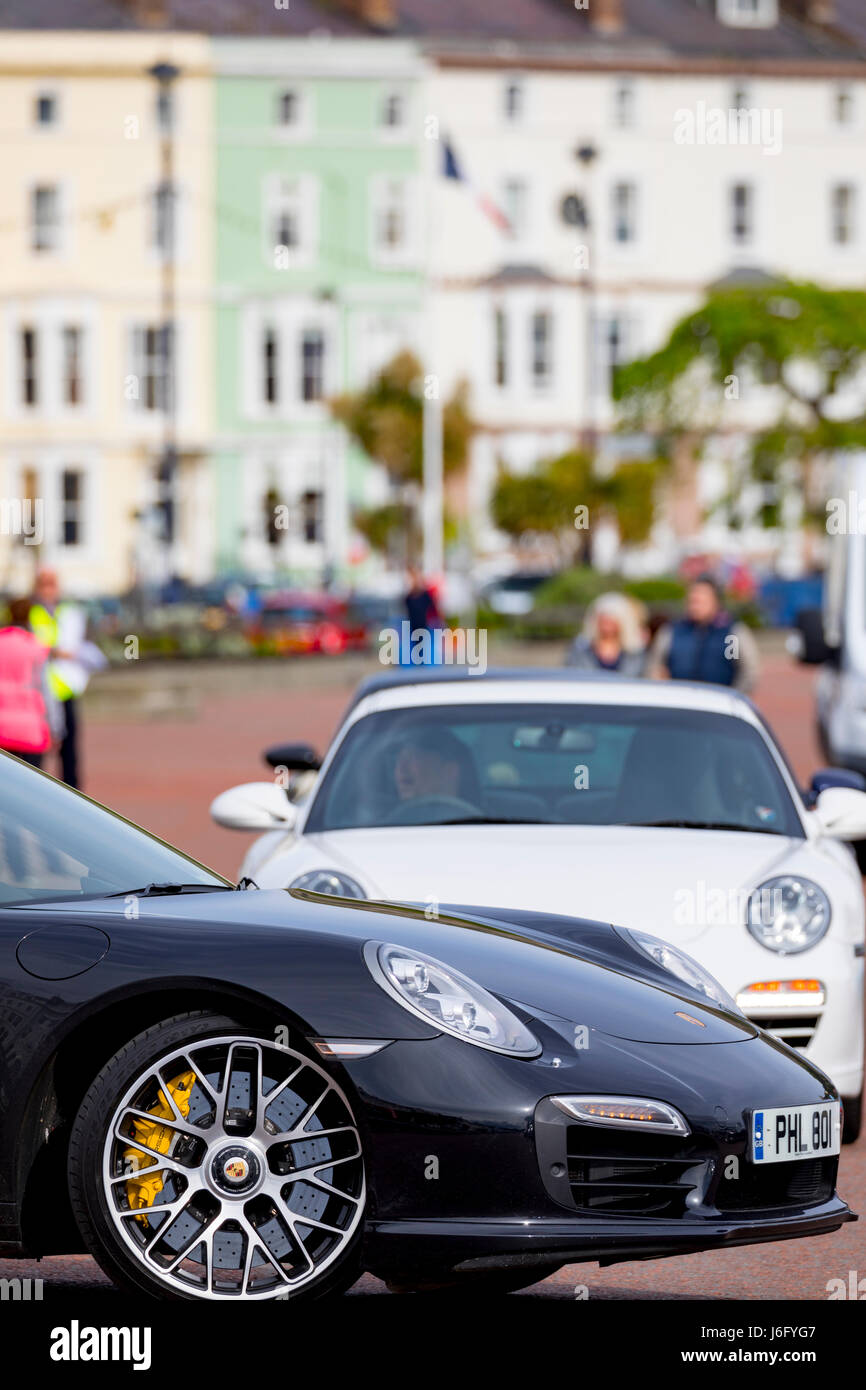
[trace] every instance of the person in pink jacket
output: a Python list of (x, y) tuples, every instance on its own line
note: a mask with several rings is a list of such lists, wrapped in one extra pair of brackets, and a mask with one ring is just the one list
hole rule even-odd
[(30, 601), (20, 597), (9, 603), (10, 624), (0, 630), (0, 747), (37, 767), (41, 766), (42, 756), (51, 746), (53, 733), (52, 724), (56, 711), (45, 680), (46, 649), (28, 628)]

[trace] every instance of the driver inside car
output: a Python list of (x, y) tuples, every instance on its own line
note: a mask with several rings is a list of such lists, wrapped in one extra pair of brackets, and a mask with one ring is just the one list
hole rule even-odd
[(447, 729), (427, 729), (414, 732), (399, 745), (394, 765), (394, 785), (399, 801), (406, 802), (433, 798), (466, 799), (469, 783), (473, 780), (468, 765), (468, 751), (459, 739)]

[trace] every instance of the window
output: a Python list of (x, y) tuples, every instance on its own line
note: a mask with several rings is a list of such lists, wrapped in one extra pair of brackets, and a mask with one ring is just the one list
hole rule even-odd
[(626, 80), (618, 82), (614, 92), (614, 99), (613, 120), (616, 127), (622, 129), (634, 127), (636, 112), (636, 101), (635, 90), (633, 82)]
[(846, 125), (853, 124), (855, 116), (855, 100), (854, 95), (850, 87), (844, 85), (836, 88), (834, 94), (834, 116), (836, 123)]
[(37, 330), (31, 326), (23, 326), (20, 331), (20, 380), (21, 386), (20, 397), (22, 405), (32, 408), (38, 405), (39, 397), (38, 366), (38, 341)]
[(283, 90), (279, 95), (277, 102), (277, 123), (284, 127), (296, 127), (301, 124), (303, 107), (301, 94), (297, 88)]
[(277, 330), (274, 326), (269, 325), (264, 328), (262, 339), (262, 398), (266, 404), (271, 405), (277, 404), (279, 400), (279, 342)]
[(778, 0), (718, 0), (717, 13), (721, 22), (740, 27), (772, 27), (778, 22)]
[(731, 237), (737, 244), (744, 245), (752, 240), (754, 233), (754, 191), (751, 185), (744, 183), (739, 183), (734, 185), (731, 191)]
[(34, 107), (35, 124), (42, 126), (49, 126), (57, 124), (58, 118), (58, 99), (54, 93), (46, 92), (39, 92), (36, 97)]
[(82, 470), (72, 469), (63, 469), (60, 476), (60, 500), (61, 506), (59, 543), (64, 546), (77, 546), (82, 544), (84, 540), (83, 518), (84, 514), (84, 476)]
[(320, 401), (324, 395), (325, 340), (322, 330), (315, 328), (303, 330), (301, 341), (301, 397), (304, 402)]
[(508, 354), (507, 339), (508, 327), (506, 314), (503, 308), (497, 307), (494, 312), (494, 382), (496, 386), (503, 387), (507, 385), (508, 377)]
[(0, 901), (5, 909), (14, 902), (32, 904), (79, 899), (85, 904), (92, 893), (125, 893), (132, 884), (187, 881), (215, 886), (220, 882), (214, 875), (150, 835), (51, 778), (42, 778), (38, 796), (34, 796), (33, 774), (15, 760), (6, 759), (0, 819)]
[(613, 186), (613, 237), (617, 243), (622, 245), (634, 243), (637, 238), (637, 188), (633, 182), (619, 182)]
[(552, 374), (552, 316), (549, 311), (538, 311), (532, 314), (531, 334), (532, 338), (532, 379), (534, 387), (543, 388), (549, 384)]
[(166, 411), (171, 403), (172, 371), (174, 351), (171, 328), (152, 325), (138, 325), (133, 329), (132, 342), (132, 372), (136, 381), (137, 391), (134, 399), (138, 409), (145, 411)]
[(400, 130), (406, 125), (407, 115), (407, 103), (405, 93), (399, 90), (393, 90), (386, 93), (382, 103), (380, 121), (381, 126), (388, 130)]
[(60, 202), (59, 191), (56, 185), (38, 185), (31, 191), (31, 247), (34, 252), (50, 252), (58, 250), (60, 246)]
[(155, 190), (152, 197), (152, 220), (151, 245), (161, 258), (169, 258), (176, 250), (177, 214), (177, 191), (171, 183), (162, 181)]
[(832, 189), (832, 241), (838, 245), (851, 245), (856, 237), (856, 189), (850, 184), (839, 184)]
[(519, 78), (510, 78), (505, 84), (503, 96), (504, 117), (508, 122), (519, 122), (525, 115), (525, 91), (523, 83)]
[(635, 355), (635, 337), (634, 324), (630, 318), (620, 313), (612, 313), (597, 320), (594, 333), (596, 346), (593, 376), (596, 391), (603, 396), (609, 396), (615, 371)]
[(404, 179), (385, 179), (380, 185), (374, 221), (374, 241), (376, 249), (381, 253), (392, 254), (404, 251), (408, 245), (408, 187)]
[(323, 512), (323, 494), (319, 491), (310, 490), (304, 492), (301, 497), (301, 522), (303, 538), (308, 543), (314, 543), (322, 541), (324, 537)]
[[(553, 825), (591, 823), (596, 825), (666, 820), (699, 819), (736, 827), (746, 819), (751, 829), (803, 839), (804, 833), (792, 796), (763, 736), (744, 720), (717, 713), (624, 705), (482, 702), (480, 698), (460, 704), (367, 713), (352, 725), (316, 786), (304, 831), (309, 833), (395, 824), (401, 803), (395, 766), (408, 744), (424, 747), (434, 733), (449, 749), (448, 758), (459, 762), (458, 795), (468, 797), (477, 815)], [(413, 823), (440, 824), (455, 816), (452, 807), (433, 797), (418, 801)], [(584, 764), (599, 800), (587, 804), (584, 791), (571, 791), (577, 762)]]
[(63, 404), (67, 406), (78, 406), (82, 404), (84, 396), (83, 383), (83, 330), (78, 325), (64, 325), (61, 330), (62, 354), (62, 385), (61, 392)]
[(528, 192), (526, 181), (519, 178), (512, 178), (505, 182), (503, 192), (503, 211), (509, 225), (509, 234), (512, 239), (518, 240), (525, 236), (527, 228)]
[(308, 264), (312, 258), (316, 237), (316, 182), (308, 176), (290, 177), (275, 176), (267, 180), (265, 222), (268, 239), (268, 260), (279, 268)]

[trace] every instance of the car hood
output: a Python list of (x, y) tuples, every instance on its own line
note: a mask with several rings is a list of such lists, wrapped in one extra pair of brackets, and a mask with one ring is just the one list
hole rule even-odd
[(730, 893), (747, 893), (768, 877), (786, 871), (806, 872), (805, 860), (814, 852), (805, 840), (765, 834), (616, 826), (465, 825), (449, 827), (393, 827), (330, 832), (297, 837), (288, 858), (276, 854), (256, 877), (261, 886), (290, 882), (307, 868), (331, 866), (354, 876), (371, 896), (397, 900), (469, 902), (577, 915), (655, 933), (678, 945), (694, 941), (719, 922), (718, 912), (739, 916), (746, 903), (731, 902)]
[[(313, 894), (255, 890), (140, 899), (135, 920), (126, 919), (123, 899), (102, 899), (22, 911), (22, 935), (29, 939), (47, 925), (64, 919), (99, 927), (111, 940), (107, 958), (121, 964), (130, 946), (166, 943), (177, 961), (191, 938), (207, 938), (210, 979), (229, 969), (233, 980), (260, 953), (271, 961), (284, 955), (286, 978), (294, 979), (313, 962), (316, 985), (308, 990), (299, 1012), (329, 1036), (327, 1019), (343, 1007), (326, 980), (341, 977), (345, 989), (375, 996), (384, 1016), (394, 1008), (363, 962), (363, 947), (367, 941), (393, 942), (436, 958), (460, 970), (488, 990), (539, 1018), (568, 1020), (568, 1034), (585, 1029), (589, 1047), (593, 1031), (637, 1042), (692, 1044), (734, 1043), (754, 1038), (757, 1030), (743, 1018), (720, 1010), (659, 967), (609, 925), (544, 914), (511, 912), (498, 919), (495, 910), (449, 905), (432, 920), (422, 907), (319, 897)], [(399, 1021), (413, 1017), (397, 1006)]]

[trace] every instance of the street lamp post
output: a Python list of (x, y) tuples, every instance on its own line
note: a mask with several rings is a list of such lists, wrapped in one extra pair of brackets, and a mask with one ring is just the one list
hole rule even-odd
[(181, 70), (169, 62), (159, 62), (147, 71), (157, 84), (157, 113), (160, 130), (160, 179), (157, 208), (161, 261), (161, 315), (159, 339), (161, 374), (163, 435), (161, 453), (156, 474), (157, 501), (155, 507), (158, 541), (163, 549), (165, 577), (170, 577), (172, 570), (172, 553), (175, 537), (176, 509), (175, 488), (178, 458), (177, 442), (176, 381), (177, 340), (176, 325), (176, 227), (174, 85)]
[[(587, 190), (581, 201), (580, 225), (587, 234), (587, 267), (581, 285), (584, 303), (585, 343), (584, 416), (582, 434), (584, 444), (590, 455), (595, 453), (598, 437), (595, 415), (596, 296), (597, 284), (595, 266), (595, 258), (597, 247), (595, 209), (592, 197)], [(587, 184), (599, 154), (598, 149), (589, 142), (584, 142), (575, 152), (575, 156), (587, 175)]]

